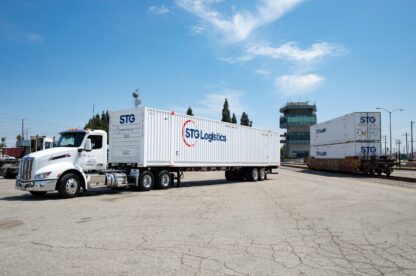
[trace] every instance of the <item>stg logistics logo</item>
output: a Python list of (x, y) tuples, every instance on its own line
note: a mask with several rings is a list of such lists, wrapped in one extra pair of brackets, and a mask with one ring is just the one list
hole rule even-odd
[(188, 147), (192, 147), (196, 145), (199, 140), (201, 140), (211, 142), (217, 141), (220, 142), (224, 142), (228, 141), (226, 136), (219, 133), (215, 133), (213, 132), (209, 133), (205, 133), (204, 131), (199, 129), (196, 124), (193, 120), (187, 120), (184, 124), (182, 130), (182, 137), (184, 142)]

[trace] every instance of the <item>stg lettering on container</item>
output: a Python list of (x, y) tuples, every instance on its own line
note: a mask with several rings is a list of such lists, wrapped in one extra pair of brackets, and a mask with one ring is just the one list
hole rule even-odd
[(360, 117), (360, 123), (368, 123), (366, 124), (370, 123), (374, 124), (376, 122), (376, 118), (373, 116), (364, 116)]
[(130, 114), (128, 115), (121, 115), (120, 117), (120, 121), (119, 119), (120, 124), (124, 124), (133, 123), (135, 122), (135, 116), (134, 114)]
[(377, 152), (377, 148), (373, 146), (374, 147), (361, 147), (361, 153), (366, 154), (373, 153), (373, 154)]

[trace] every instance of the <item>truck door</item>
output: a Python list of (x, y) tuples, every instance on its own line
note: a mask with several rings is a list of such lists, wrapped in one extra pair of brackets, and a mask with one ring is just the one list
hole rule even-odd
[(86, 152), (84, 151), (82, 155), (83, 162), (83, 169), (87, 171), (93, 171), (102, 170), (106, 168), (107, 159), (106, 156), (107, 154), (106, 149), (107, 147), (103, 144), (104, 140), (102, 135), (90, 135), (86, 138), (91, 140), (91, 150), (90, 152)]

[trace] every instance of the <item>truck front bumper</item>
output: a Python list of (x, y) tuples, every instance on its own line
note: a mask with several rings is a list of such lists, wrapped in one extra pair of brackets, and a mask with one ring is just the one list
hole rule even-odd
[(43, 192), (55, 191), (58, 179), (37, 180), (25, 181), (17, 179), (16, 182), (16, 186), (15, 186), (17, 190)]

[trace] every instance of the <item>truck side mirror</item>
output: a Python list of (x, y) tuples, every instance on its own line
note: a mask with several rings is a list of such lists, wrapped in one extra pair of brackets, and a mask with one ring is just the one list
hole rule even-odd
[(91, 139), (87, 139), (85, 142), (84, 146), (84, 150), (87, 151), (87, 152), (92, 150), (92, 146)]

